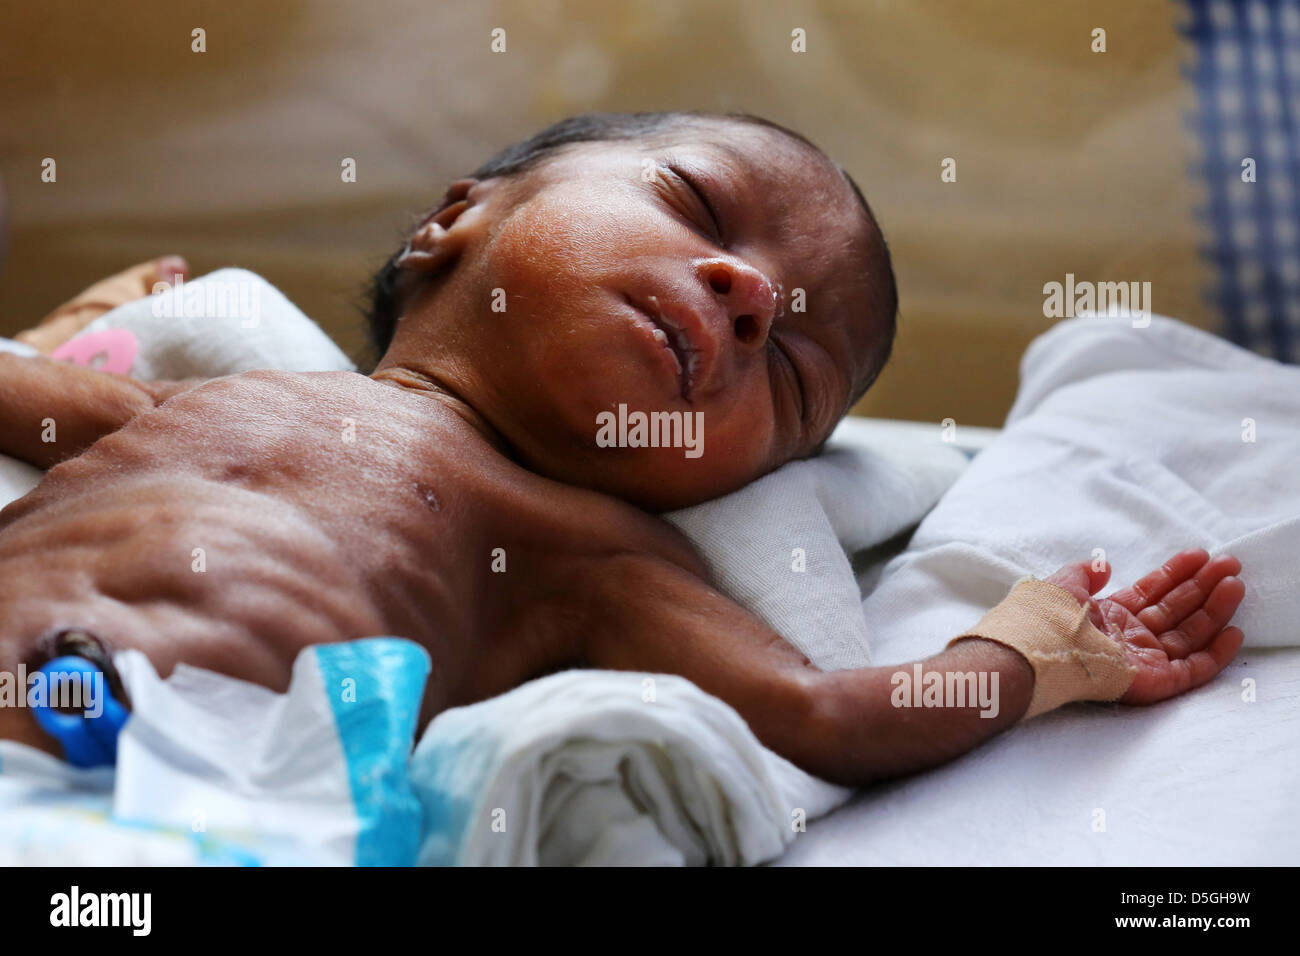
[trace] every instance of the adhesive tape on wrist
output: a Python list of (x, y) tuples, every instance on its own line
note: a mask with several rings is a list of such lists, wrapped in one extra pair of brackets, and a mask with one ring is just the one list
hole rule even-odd
[(1088, 619), (1086, 610), (1068, 591), (1048, 582), (1030, 578), (1019, 581), (1003, 601), (989, 611), (974, 628), (948, 644), (974, 637), (994, 641), (1017, 651), (1029, 661), (1036, 679), (1026, 719), (1073, 701), (1110, 701), (1122, 695), (1131, 684), (1136, 670), (1126, 665), (1122, 645), (1096, 628)]

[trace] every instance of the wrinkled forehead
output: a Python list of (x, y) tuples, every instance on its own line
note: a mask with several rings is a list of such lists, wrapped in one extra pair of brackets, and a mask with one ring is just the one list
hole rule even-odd
[(869, 226), (857, 198), (842, 172), (820, 149), (783, 131), (756, 124), (729, 120), (708, 122), (694, 121), (656, 136), (658, 146), (671, 149), (696, 150), (706, 153), (733, 184), (748, 191), (780, 238), (791, 241), (802, 239), (816, 240), (824, 254), (826, 241), (862, 241)]

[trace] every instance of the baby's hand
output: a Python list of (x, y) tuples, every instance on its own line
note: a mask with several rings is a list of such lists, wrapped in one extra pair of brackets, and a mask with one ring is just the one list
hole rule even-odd
[(93, 285), (50, 313), (33, 328), (16, 334), (15, 339), (28, 345), (47, 355), (74, 337), (98, 317), (126, 303), (152, 294), (159, 283), (171, 286), (179, 279), (188, 279), (189, 265), (180, 256), (170, 255), (134, 266)]
[(1177, 553), (1159, 569), (1106, 598), (1095, 600), (1091, 597), (1111, 576), (1108, 565), (1098, 572), (1087, 562), (1068, 565), (1046, 579), (1070, 592), (1087, 608), (1091, 623), (1123, 645), (1128, 663), (1137, 671), (1131, 686), (1119, 700), (1127, 704), (1152, 704), (1205, 684), (1226, 667), (1240, 647), (1244, 636), (1239, 628), (1226, 626), (1244, 597), (1244, 583), (1236, 576), (1242, 568), (1238, 559), (1226, 554), (1211, 559), (1206, 551), (1198, 549)]

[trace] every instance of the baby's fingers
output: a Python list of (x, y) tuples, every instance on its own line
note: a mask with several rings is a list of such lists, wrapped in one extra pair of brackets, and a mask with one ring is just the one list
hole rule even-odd
[(1236, 627), (1230, 627), (1220, 631), (1207, 648), (1193, 653), (1180, 660), (1169, 662), (1176, 676), (1175, 684), (1176, 688), (1169, 696), (1173, 696), (1204, 685), (1220, 673), (1231, 661), (1239, 649), (1244, 639), (1243, 631)]
[(1157, 665), (1139, 663), (1138, 672), (1128, 690), (1120, 699), (1121, 703), (1139, 705), (1160, 702), (1206, 684), (1216, 676), (1230, 663), (1242, 644), (1243, 634), (1238, 627), (1230, 627), (1220, 631), (1207, 648), (1190, 654), (1184, 658)]
[(1172, 660), (1185, 657), (1194, 652), (1202, 650), (1214, 636), (1224, 629), (1241, 603), (1245, 593), (1245, 585), (1239, 577), (1224, 577), (1216, 583), (1203, 604), (1182, 620), (1176, 628), (1157, 635), (1158, 639), (1167, 656)]
[(1103, 564), (1099, 571), (1091, 562), (1083, 561), (1067, 564), (1044, 580), (1070, 592), (1083, 606), (1091, 606), (1090, 596), (1102, 588), (1108, 580), (1111, 572), (1109, 564)]
[(1109, 598), (1136, 615), (1147, 607), (1157, 602), (1180, 584), (1192, 577), (1209, 559), (1208, 553), (1201, 548), (1180, 552), (1172, 557), (1160, 568), (1146, 575), (1132, 585), (1116, 592)]
[[(1216, 586), (1226, 577), (1240, 573), (1241, 563), (1232, 555), (1220, 555), (1206, 562), (1192, 577), (1173, 588), (1158, 601), (1137, 613), (1138, 619), (1156, 635), (1175, 629), (1186, 618), (1204, 605)], [(1226, 619), (1215, 631), (1227, 623)]]

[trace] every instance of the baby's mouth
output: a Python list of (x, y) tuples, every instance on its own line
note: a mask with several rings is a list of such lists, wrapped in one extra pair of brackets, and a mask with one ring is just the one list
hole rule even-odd
[(661, 345), (675, 361), (683, 398), (689, 400), (694, 383), (699, 351), (684, 328), (661, 311), (657, 297), (652, 295), (647, 297), (645, 307), (626, 296), (628, 303), (650, 321), (652, 339)]

